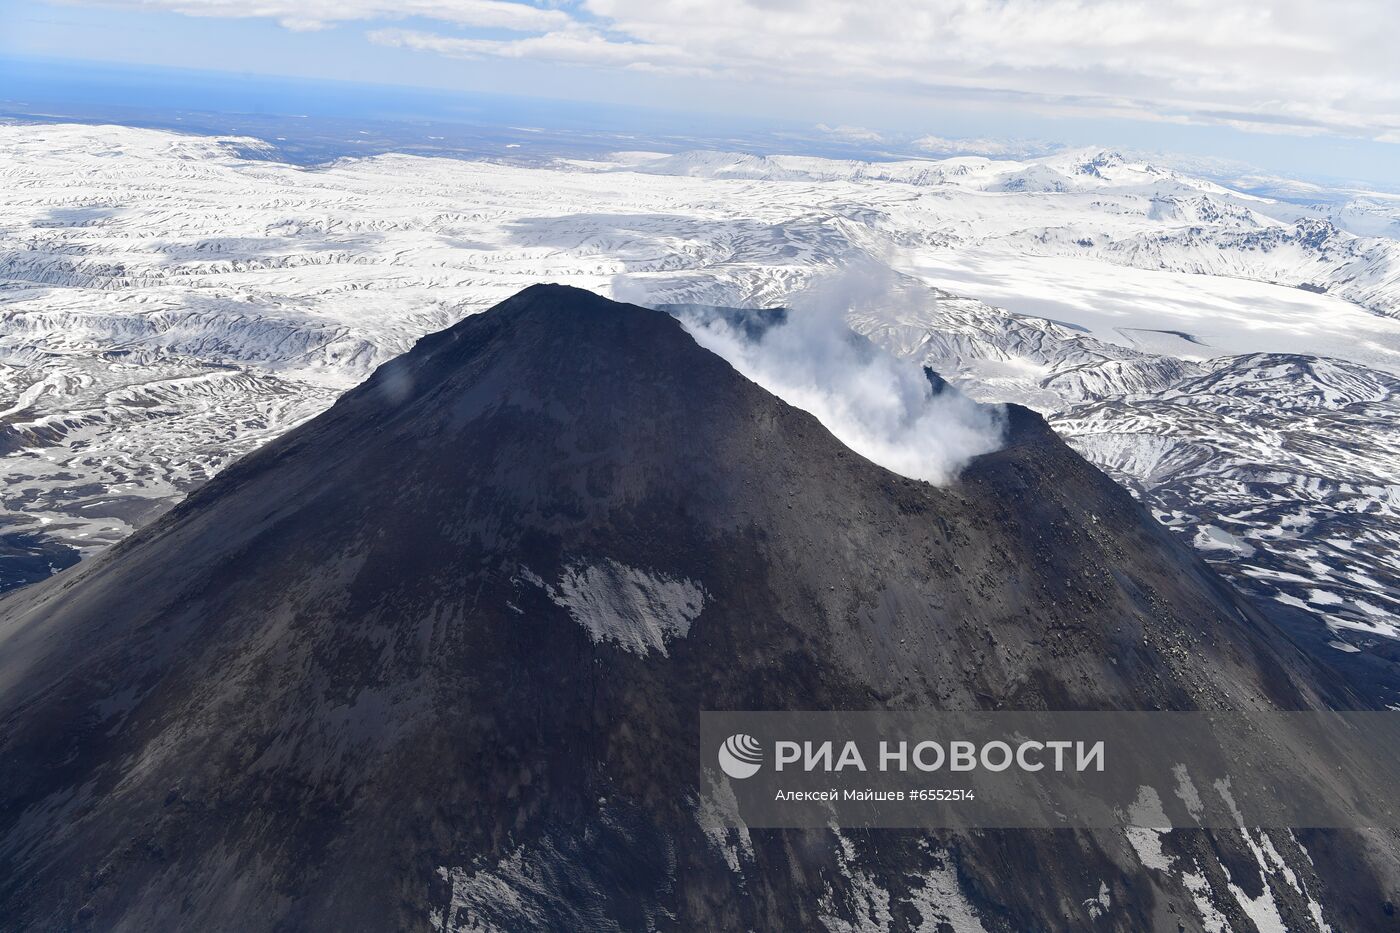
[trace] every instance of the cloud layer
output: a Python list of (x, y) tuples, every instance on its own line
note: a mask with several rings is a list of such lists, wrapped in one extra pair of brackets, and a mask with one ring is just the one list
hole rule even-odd
[[(1049, 112), (1230, 125), (1262, 132), (1347, 135), (1400, 142), (1400, 59), (1393, 38), (1400, 33), (1400, 6), (1388, 0), (1213, 0), (770, 0), (585, 0), (540, 6), (503, 0), (271, 0), (105, 0), (104, 4), (213, 16), (267, 16), (301, 30), (350, 21), (371, 22), (368, 37), (378, 43), (452, 56), (535, 60), (612, 69), (668, 71), (749, 83), (846, 90), (855, 87), (882, 93), (1021, 103)], [(463, 27), (489, 33), (463, 36)]]

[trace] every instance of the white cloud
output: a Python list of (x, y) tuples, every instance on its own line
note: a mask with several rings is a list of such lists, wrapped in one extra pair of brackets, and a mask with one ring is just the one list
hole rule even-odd
[(377, 44), (434, 52), (453, 57), (473, 58), (492, 57), (540, 60), (572, 64), (620, 67), (630, 67), (678, 65), (682, 58), (680, 50), (664, 46), (610, 41), (590, 30), (576, 28), (527, 38), (505, 40), (460, 38), (419, 31), (392, 29), (371, 31), (367, 37)]
[(1205, 122), (1225, 122), (1261, 129), (1349, 131), (1374, 135), (1400, 127), (1400, 56), (1395, 56), (1393, 36), (1400, 30), (1400, 6), (1381, 0), (1343, 0), (1325, 5), (1303, 0), (1263, 3), (1252, 0), (957, 0), (750, 0), (729, 4), (721, 17), (697, 0), (658, 4), (648, 0), (586, 0), (588, 9), (634, 39), (681, 47), (692, 62), (732, 73), (776, 76), (813, 83), (854, 83), (911, 93), (936, 91), (1023, 101), (1049, 109), (1135, 116), (1146, 113)]
[(293, 30), (319, 29), (336, 23), (417, 17), (476, 28), (531, 32), (567, 27), (573, 21), (566, 12), (505, 0), (253, 0), (103, 0), (102, 6), (148, 11), (165, 11), (194, 16), (233, 18), (270, 18)]
[(914, 98), (1024, 105), (1048, 113), (1223, 124), (1261, 132), (1354, 135), (1393, 141), (1400, 132), (1400, 60), (1393, 37), (1400, 34), (1400, 5), (1390, 0), (897, 0), (669, 0), (585, 0), (559, 7), (495, 0), (105, 0), (105, 4), (210, 16), (266, 16), (298, 29), (340, 22), (415, 18), (532, 34), (506, 39), (375, 28), (370, 36), (378, 42), (447, 55), (528, 59), (607, 68), (655, 69), (722, 78), (762, 94), (767, 83), (822, 91), (859, 89)]

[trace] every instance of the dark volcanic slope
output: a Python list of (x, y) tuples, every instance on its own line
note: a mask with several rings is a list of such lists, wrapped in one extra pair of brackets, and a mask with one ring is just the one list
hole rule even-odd
[[(680, 928), (926, 928), (968, 909), (987, 930), (1201, 928), (1180, 872), (1145, 868), (1122, 834), (990, 833), (926, 841), (911, 833), (718, 832), (696, 808), (695, 719), (700, 708), (1309, 706), (1345, 702), (1208, 569), (1027, 411), (1014, 410), (1010, 446), (973, 464), (953, 489), (898, 478), (845, 449), (814, 418), (779, 401), (697, 346), (670, 316), (544, 285), (421, 342), (315, 420), (233, 466), (156, 524), (98, 558), (0, 603), (0, 927), (54, 929)], [(1235, 929), (1254, 928), (1227, 887), (1268, 894), (1305, 930), (1313, 897), (1341, 929), (1379, 921), (1394, 878), (1337, 835), (1311, 841), (1315, 867), (1288, 834), (1273, 840), (1309, 893), (1261, 870), (1244, 840), (1196, 833), (1165, 840), (1178, 866), (1193, 866)]]

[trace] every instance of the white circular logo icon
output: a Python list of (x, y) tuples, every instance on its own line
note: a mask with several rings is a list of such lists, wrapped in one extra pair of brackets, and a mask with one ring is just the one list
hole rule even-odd
[(746, 734), (736, 734), (730, 736), (721, 746), (718, 753), (719, 764), (724, 773), (733, 779), (744, 779), (752, 776), (761, 768), (763, 757), (761, 745), (755, 738)]

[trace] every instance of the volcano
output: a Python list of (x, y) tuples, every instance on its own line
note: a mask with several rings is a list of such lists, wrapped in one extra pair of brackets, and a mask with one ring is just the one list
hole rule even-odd
[(94, 559), (0, 601), (0, 928), (17, 929), (384, 930), (656, 929), (1263, 930), (1276, 916), (1291, 929), (1377, 929), (1392, 921), (1397, 876), (1393, 842), (1356, 833), (1024, 831), (969, 832), (740, 830), (722, 826), (698, 794), (697, 721), (701, 709), (1303, 709), (1365, 705), (1340, 679), (1307, 658), (1114, 483), (1075, 454), (1032, 411), (1011, 407), (1004, 449), (977, 459), (944, 488), (895, 475), (845, 448), (812, 416), (781, 401), (696, 344), (675, 318), (566, 287), (537, 286), (416, 344), (318, 417), (231, 466), (158, 521)]

